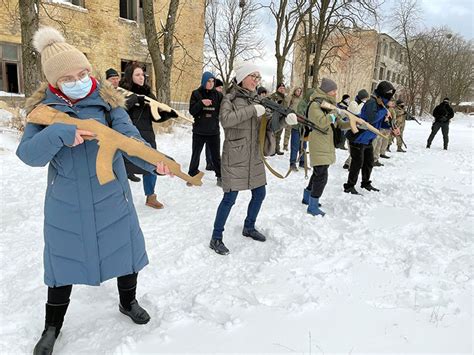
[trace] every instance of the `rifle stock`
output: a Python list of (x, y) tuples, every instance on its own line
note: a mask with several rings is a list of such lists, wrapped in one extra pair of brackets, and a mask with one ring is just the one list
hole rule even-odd
[[(357, 124), (361, 125), (361, 128), (366, 129), (386, 139), (388, 139), (387, 135), (383, 134), (376, 128), (372, 126), (372, 125), (361, 118), (344, 109), (339, 109), (346, 114), (349, 119), (351, 130), (354, 133), (358, 133), (359, 131)], [(336, 110), (337, 108), (336, 106), (326, 101), (321, 102), (321, 107), (330, 110)]]
[[(161, 117), (159, 114), (159, 110), (167, 112), (175, 112), (178, 116), (178, 118), (180, 118), (190, 123), (194, 123), (195, 122), (191, 119), (181, 114), (177, 111), (171, 107), (165, 104), (151, 98), (147, 96), (144, 96), (151, 109), (151, 112), (154, 118), (154, 119), (158, 121)], [(133, 95), (134, 93), (125, 89), (119, 87), (118, 89), (122, 92), (127, 96)]]
[(94, 139), (98, 141), (99, 148), (96, 161), (96, 169), (98, 181), (102, 185), (114, 180), (115, 176), (112, 166), (113, 160), (117, 150), (121, 150), (131, 156), (137, 157), (149, 163), (154, 165), (159, 162), (164, 163), (174, 175), (196, 186), (201, 186), (203, 173), (201, 172), (192, 177), (184, 173), (178, 163), (164, 154), (146, 145), (141, 141), (124, 135), (93, 119), (77, 119), (70, 116), (47, 105), (38, 105), (27, 117), (27, 122), (42, 125), (51, 125), (55, 123), (62, 123), (71, 125), (75, 125), (78, 129), (91, 131), (96, 135), (93, 137), (85, 137), (89, 140)]

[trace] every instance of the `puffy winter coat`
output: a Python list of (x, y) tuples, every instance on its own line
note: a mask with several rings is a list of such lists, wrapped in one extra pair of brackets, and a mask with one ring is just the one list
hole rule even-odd
[[(332, 127), (332, 121), (330, 115), (331, 114), (337, 115), (334, 112), (330, 113), (330, 112), (321, 108), (320, 104), (322, 101), (326, 101), (334, 105), (336, 104), (335, 98), (328, 95), (319, 88), (318, 87), (312, 96), (308, 112), (308, 119), (312, 122), (319, 128), (327, 132), (327, 134), (323, 134), (318, 131), (312, 130), (309, 136), (309, 147), (311, 166), (331, 165), (335, 162), (336, 158), (334, 140), (334, 133)], [(338, 116), (336, 119), (336, 126), (340, 128), (348, 128), (349, 124), (343, 122)]]
[[(225, 96), (221, 104), (220, 115), (220, 121), (225, 133), (225, 139), (223, 145), (222, 158), (221, 162), (222, 184), (224, 192), (247, 190), (256, 188), (266, 184), (265, 168), (259, 152), (259, 143), (258, 136), (261, 119), (257, 117), (255, 107), (246, 96), (255, 96), (257, 92), (250, 92), (238, 86), (234, 85), (230, 90), (229, 94)], [(284, 117), (275, 117), (271, 119), (278, 121), (272, 125), (275, 131), (279, 130), (284, 124)]]
[[(372, 96), (364, 105), (359, 115), (362, 118), (373, 126), (378, 129), (389, 129), (390, 125), (385, 121), (388, 111), (384, 106), (378, 104), (376, 97)], [(355, 134), (350, 131), (346, 132), (346, 136), (350, 142), (353, 142), (357, 144), (363, 144), (367, 145), (372, 143), (372, 141), (376, 138), (376, 134), (368, 130), (361, 130)], [(383, 99), (386, 106), (389, 100)]]
[(435, 122), (443, 123), (448, 122), (454, 117), (454, 112), (451, 106), (446, 102), (442, 102), (434, 109), (433, 114), (434, 118), (435, 116)]
[[(96, 140), (87, 141), (75, 147), (70, 147), (74, 142), (76, 126), (64, 124), (54, 124), (50, 126), (27, 124), (21, 141), (17, 150), (17, 156), (25, 163), (33, 167), (49, 165), (44, 210), (44, 278), (46, 285), (51, 287), (75, 284), (97, 285), (106, 280), (140, 271), (148, 262), (144, 239), (134, 206), (121, 152), (117, 152), (113, 161), (113, 169), (116, 179), (104, 185), (99, 184), (96, 174), (96, 160), (99, 147)], [(110, 85), (104, 84), (87, 97), (70, 106), (43, 85), (29, 100), (28, 105), (35, 105), (42, 102), (75, 118), (83, 119), (92, 118), (106, 125), (105, 112), (109, 110), (113, 129), (127, 136), (142, 139), (123, 107), (123, 99)], [(154, 172), (155, 166), (133, 157), (128, 158), (137, 165), (150, 172)]]

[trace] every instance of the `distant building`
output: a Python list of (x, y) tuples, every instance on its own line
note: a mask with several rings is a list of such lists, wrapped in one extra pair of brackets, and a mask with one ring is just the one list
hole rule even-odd
[[(40, 8), (40, 25), (50, 25), (60, 30), (65, 29), (65, 36), (68, 42), (74, 45), (86, 55), (98, 74), (104, 75), (106, 69), (112, 67), (123, 73), (126, 64), (133, 60), (143, 63), (152, 88), (154, 77), (144, 32), (142, 0), (105, 0), (99, 1), (77, 0), (42, 0)], [(174, 66), (171, 77), (171, 97), (173, 101), (187, 102), (192, 90), (199, 85), (202, 73), (204, 36), (204, 1), (186, 1), (180, 6), (178, 20), (176, 24), (176, 36), (185, 49), (176, 46), (174, 53)], [(0, 90), (12, 93), (23, 93), (20, 21), (18, 7), (19, 0), (3, 0), (0, 9)], [(157, 26), (165, 22), (168, 9), (167, 0), (154, 0)]]
[[(384, 80), (390, 81), (397, 89), (398, 96), (404, 97), (405, 86), (407, 86), (407, 67), (404, 47), (389, 35), (372, 30), (352, 30), (345, 38), (332, 36), (332, 45), (336, 45), (339, 49), (331, 51), (331, 59), (320, 69), (319, 78), (327, 76), (334, 80), (338, 85), (338, 96), (348, 93), (352, 99), (360, 89), (364, 88), (370, 92), (374, 90), (379, 81)], [(306, 48), (305, 44), (305, 35), (301, 33), (296, 42), (293, 59), (292, 86), (300, 86), (304, 84)], [(315, 44), (310, 47), (310, 63), (312, 63), (315, 53)], [(313, 67), (309, 66), (309, 87), (312, 81)]]

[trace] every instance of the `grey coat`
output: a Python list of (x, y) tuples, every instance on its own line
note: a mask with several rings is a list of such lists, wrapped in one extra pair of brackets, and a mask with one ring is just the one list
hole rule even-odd
[[(221, 166), (222, 180), (222, 185), (224, 192), (235, 191), (249, 190), (257, 188), (266, 184), (265, 167), (259, 152), (259, 143), (258, 136), (261, 119), (257, 117), (254, 105), (249, 98), (244, 96), (256, 96), (256, 92), (250, 92), (240, 87), (234, 85), (222, 101), (220, 111), (220, 121), (225, 133), (225, 138), (223, 146)], [(272, 117), (272, 129), (275, 131), (281, 129), (285, 125), (283, 116), (277, 116)]]

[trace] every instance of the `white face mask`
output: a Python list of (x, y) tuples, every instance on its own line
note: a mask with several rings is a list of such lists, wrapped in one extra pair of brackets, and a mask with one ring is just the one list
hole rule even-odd
[(89, 93), (92, 87), (92, 80), (88, 74), (85, 79), (75, 81), (74, 85), (68, 84), (61, 84), (61, 91), (69, 98), (74, 100), (78, 100), (86, 97)]

